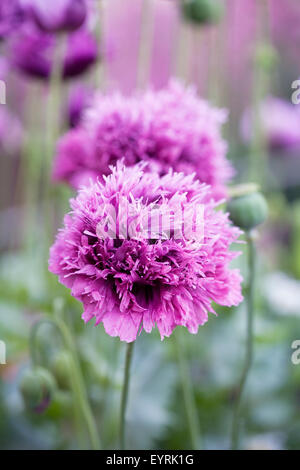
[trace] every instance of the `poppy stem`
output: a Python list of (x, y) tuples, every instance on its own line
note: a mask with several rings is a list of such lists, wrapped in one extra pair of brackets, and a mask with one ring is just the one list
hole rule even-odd
[(237, 450), (239, 445), (239, 434), (241, 407), (241, 402), (250, 369), (252, 364), (253, 354), (253, 327), (254, 305), (255, 274), (256, 260), (256, 255), (255, 244), (252, 232), (248, 232), (246, 236), (248, 245), (248, 254), (249, 276), (249, 286), (247, 302), (247, 337), (246, 356), (243, 370), (239, 385), (235, 402), (231, 440), (231, 447), (233, 450)]
[(201, 449), (201, 433), (200, 426), (198, 418), (198, 414), (193, 387), (187, 361), (186, 354), (184, 346), (183, 341), (180, 341), (180, 331), (177, 331), (175, 335), (175, 345), (177, 356), (182, 389), (185, 408), (186, 408), (186, 412), (189, 430), (193, 450)]
[(130, 342), (132, 343), (128, 343), (127, 347), (125, 363), (124, 378), (122, 390), (121, 400), (120, 423), (120, 446), (121, 450), (125, 450), (125, 425), (126, 413), (128, 397), (130, 378), (130, 369), (131, 365), (132, 357), (134, 342)]

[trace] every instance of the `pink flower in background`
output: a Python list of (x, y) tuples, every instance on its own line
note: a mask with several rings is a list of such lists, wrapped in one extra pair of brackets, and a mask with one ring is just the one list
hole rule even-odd
[[(282, 149), (289, 150), (300, 149), (300, 112), (298, 106), (279, 98), (273, 97), (268, 97), (265, 101), (261, 103), (259, 114), (260, 124), (261, 130), (271, 150), (278, 150)], [(244, 114), (241, 125), (241, 129), (244, 140), (248, 142), (253, 138), (254, 130), (254, 123), (253, 121), (255, 118), (253, 110), (248, 109)]]
[(96, 178), (109, 173), (109, 166), (124, 157), (125, 165), (132, 165), (142, 161), (148, 162), (150, 169), (157, 171), (163, 176), (171, 168), (188, 174), (195, 172), (200, 181), (211, 185), (216, 198), (223, 197), (226, 193), (226, 184), (233, 175), (233, 170), (226, 156), (226, 144), (221, 136), (221, 128), (226, 118), (226, 112), (213, 108), (205, 101), (198, 98), (193, 88), (185, 88), (173, 80), (166, 89), (158, 91), (149, 91), (143, 94), (136, 94), (130, 97), (125, 97), (117, 93), (106, 95), (99, 94), (95, 97), (93, 107), (89, 109), (81, 124), (77, 129), (66, 134), (59, 142), (53, 173), (55, 180), (66, 181), (77, 188), (81, 183), (81, 175), (86, 181), (86, 173)]
[(30, 14), (40, 29), (47, 32), (73, 31), (79, 28), (85, 21), (87, 13), (87, 0), (53, 0), (49, 1), (41, 0), (21, 0), (27, 9), (28, 14)]
[[(44, 33), (29, 23), (24, 25), (11, 39), (9, 46), (9, 60), (15, 68), (32, 77), (47, 79), (50, 75), (53, 63), (54, 50), (57, 43), (57, 38), (53, 35)], [(82, 28), (68, 35), (66, 51), (64, 60), (63, 73), (64, 78), (67, 78), (79, 75), (85, 71), (96, 62), (98, 53), (98, 47), (95, 38), (88, 30)]]
[[(71, 203), (72, 212), (65, 217), (64, 225), (50, 251), (49, 270), (58, 276), (61, 283), (70, 288), (73, 296), (83, 303), (84, 311), (83, 318), (86, 323), (95, 317), (96, 325), (102, 322), (107, 333), (112, 336), (118, 336), (122, 341), (133, 342), (142, 329), (149, 333), (156, 324), (162, 338), (170, 335), (177, 325), (186, 326), (191, 333), (197, 333), (199, 325), (203, 325), (208, 319), (208, 312), (215, 313), (211, 303), (229, 306), (237, 305), (242, 301), (240, 271), (229, 269), (229, 262), (239, 254), (229, 251), (229, 246), (240, 236), (240, 231), (229, 223), (227, 215), (220, 211), (216, 211), (209, 187), (202, 185), (193, 177), (171, 172), (161, 178), (155, 173), (145, 173), (143, 163), (127, 169), (120, 161), (103, 183), (97, 182), (83, 188)], [(154, 206), (176, 211), (179, 206), (194, 211), (200, 204), (204, 205), (204, 237), (202, 241), (170, 238), (166, 239), (116, 238), (99, 237), (97, 228), (106, 216), (107, 204), (113, 205), (116, 210), (118, 226), (122, 224), (119, 209), (120, 198), (126, 199), (131, 217), (139, 226), (144, 211)]]

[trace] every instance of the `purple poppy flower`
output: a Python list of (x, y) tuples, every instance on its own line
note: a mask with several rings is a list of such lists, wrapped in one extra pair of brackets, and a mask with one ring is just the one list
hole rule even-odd
[[(98, 324), (102, 322), (107, 333), (112, 336), (118, 336), (122, 341), (133, 342), (143, 328), (148, 334), (157, 325), (162, 339), (169, 336), (177, 325), (186, 326), (190, 333), (196, 334), (199, 326), (208, 321), (208, 313), (215, 313), (211, 301), (227, 306), (237, 305), (242, 301), (241, 288), (241, 277), (239, 271), (229, 267), (230, 261), (240, 253), (229, 251), (230, 245), (238, 238), (241, 232), (229, 222), (227, 215), (215, 207), (209, 187), (202, 184), (191, 175), (170, 172), (161, 178), (157, 173), (144, 172), (145, 163), (127, 168), (119, 161), (117, 166), (103, 182), (92, 183), (80, 191), (76, 199), (71, 200), (72, 212), (65, 217), (65, 223), (50, 251), (49, 270), (59, 276), (60, 283), (70, 288), (73, 296), (83, 303), (84, 311), (82, 317), (86, 323), (94, 318)], [(152, 211), (161, 213), (162, 233), (167, 234), (168, 216), (177, 213), (179, 208), (192, 216), (202, 205), (203, 236), (192, 239), (178, 233), (181, 224), (175, 215), (172, 219), (172, 229), (166, 237), (148, 237), (143, 230)], [(128, 224), (133, 224), (136, 229), (121, 237), (102, 236), (99, 230), (112, 209), (116, 216), (115, 223), (122, 232), (127, 226), (124, 214), (129, 214)]]
[(77, 29), (82, 26), (86, 18), (87, 10), (86, 0), (53, 0), (49, 1), (41, 0), (22, 0), (26, 5), (27, 9), (40, 29), (45, 32), (75, 31)]

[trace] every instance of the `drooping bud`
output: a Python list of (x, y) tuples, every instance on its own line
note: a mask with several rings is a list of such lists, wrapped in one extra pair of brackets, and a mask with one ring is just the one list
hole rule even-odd
[(221, 0), (184, 0), (183, 3), (183, 13), (186, 20), (192, 23), (201, 25), (218, 23), (222, 17), (223, 11), (223, 5)]
[(246, 231), (250, 230), (264, 222), (266, 220), (268, 213), (268, 208), (267, 203), (263, 195), (257, 192), (246, 194), (232, 198), (229, 202), (227, 206), (228, 211), (231, 219), (234, 224)]
[(54, 393), (56, 386), (55, 380), (51, 373), (48, 370), (41, 367), (36, 368), (27, 370), (24, 374), (21, 381), (20, 386), (20, 390), (23, 397), (24, 402), (27, 408), (36, 413), (41, 413), (47, 409), (50, 403)]

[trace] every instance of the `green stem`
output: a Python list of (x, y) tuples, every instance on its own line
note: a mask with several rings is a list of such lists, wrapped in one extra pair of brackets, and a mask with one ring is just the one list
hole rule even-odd
[(256, 257), (255, 244), (252, 233), (248, 232), (247, 234), (248, 250), (249, 278), (249, 286), (247, 302), (247, 335), (246, 356), (244, 366), (237, 393), (235, 404), (232, 428), (231, 443), (232, 450), (238, 449), (239, 441), (239, 431), (241, 415), (241, 404), (244, 391), (251, 366), (253, 357), (253, 327), (254, 305), (255, 274)]
[(130, 342), (132, 343), (128, 343), (127, 347), (125, 363), (124, 378), (122, 390), (121, 400), (120, 423), (120, 446), (121, 450), (125, 450), (125, 422), (127, 405), (129, 388), (130, 378), (130, 369), (131, 365), (132, 357), (134, 342)]
[(59, 136), (60, 128), (60, 115), (63, 69), (65, 52), (67, 45), (67, 37), (59, 36), (54, 51), (47, 101), (45, 139), (45, 181), (43, 187), (46, 221), (45, 219), (46, 235), (46, 248), (48, 251), (48, 246), (52, 239), (52, 234), (54, 218), (54, 198), (56, 189), (52, 187), (50, 174), (55, 148), (56, 142)]
[(151, 62), (151, 58), (153, 37), (153, 4), (151, 8), (151, 0), (142, 0), (142, 4), (140, 32), (139, 54), (137, 72), (137, 80), (136, 84), (138, 89), (142, 89), (148, 85)]
[(200, 426), (198, 418), (198, 414), (193, 387), (186, 357), (185, 347), (184, 349), (183, 341), (180, 341), (180, 331), (177, 331), (174, 336), (175, 340), (175, 344), (179, 369), (184, 402), (187, 418), (190, 436), (192, 444), (192, 449), (196, 450), (202, 447), (201, 444), (201, 433)]
[(38, 363), (38, 359), (36, 353), (35, 343), (38, 330), (42, 324), (47, 323), (57, 327), (63, 338), (65, 344), (71, 355), (72, 359), (71, 366), (72, 370), (70, 372), (72, 386), (77, 405), (80, 409), (88, 431), (91, 443), (92, 449), (97, 451), (100, 447), (100, 441), (97, 429), (90, 406), (88, 400), (87, 395), (75, 346), (71, 335), (64, 321), (60, 317), (53, 318), (45, 318), (37, 322), (32, 328), (30, 338), (30, 349), (32, 361), (35, 367)]

